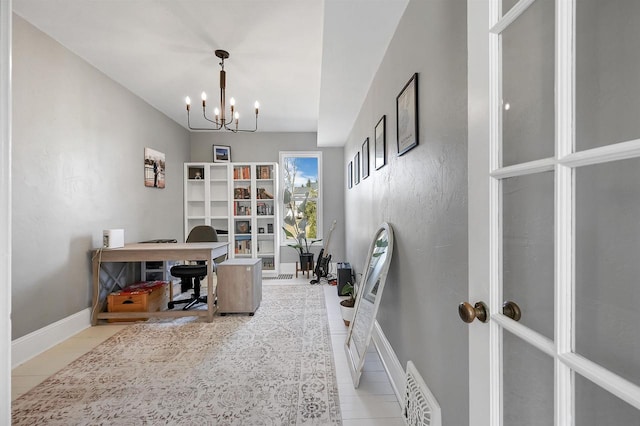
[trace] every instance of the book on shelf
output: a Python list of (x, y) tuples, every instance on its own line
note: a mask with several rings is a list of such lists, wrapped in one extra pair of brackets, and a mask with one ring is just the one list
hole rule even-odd
[(246, 180), (251, 179), (251, 170), (250, 166), (235, 166), (233, 170), (234, 174), (234, 180)]
[(274, 258), (272, 257), (262, 257), (262, 261), (263, 267), (262, 265), (263, 270), (271, 270), (275, 269), (275, 265)]
[(244, 216), (251, 215), (251, 209), (250, 205), (247, 205), (242, 202), (240, 202), (236, 201), (235, 203), (234, 201), (234, 216)]
[(246, 240), (242, 239), (236, 239), (235, 244), (235, 254), (251, 254), (251, 240), (249, 239)]
[(234, 199), (250, 199), (251, 186), (248, 187), (235, 187), (234, 190)]
[(272, 179), (271, 173), (272, 167), (267, 165), (263, 165), (261, 166), (257, 166), (257, 178), (260, 179)]
[(273, 199), (274, 197), (273, 195), (264, 188), (258, 188), (257, 191), (257, 199)]
[(268, 215), (273, 215), (273, 205), (269, 203), (259, 202), (258, 202), (256, 206), (256, 214), (259, 215), (263, 216)]

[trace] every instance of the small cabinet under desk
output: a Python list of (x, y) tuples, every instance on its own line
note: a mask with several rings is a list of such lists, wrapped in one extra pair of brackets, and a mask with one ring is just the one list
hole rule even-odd
[(262, 293), (262, 260), (258, 258), (236, 258), (234, 259), (229, 259), (217, 265), (217, 281), (218, 311), (221, 314), (232, 313), (246, 313), (253, 315), (261, 303)]

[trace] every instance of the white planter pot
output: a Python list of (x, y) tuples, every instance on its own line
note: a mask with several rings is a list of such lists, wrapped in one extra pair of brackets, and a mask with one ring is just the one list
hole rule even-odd
[(343, 319), (345, 326), (349, 326), (351, 321), (353, 320), (354, 312), (354, 307), (346, 307), (340, 304), (340, 308)]

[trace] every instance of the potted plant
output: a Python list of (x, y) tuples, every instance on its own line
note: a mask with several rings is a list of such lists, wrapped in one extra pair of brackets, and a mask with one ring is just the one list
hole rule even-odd
[(307, 202), (309, 193), (307, 192), (303, 201), (296, 205), (293, 199), (292, 193), (287, 189), (284, 190), (284, 203), (287, 208), (287, 212), (284, 218), (285, 225), (283, 228), (287, 238), (296, 240), (296, 243), (291, 243), (286, 245), (297, 250), (299, 254), (301, 269), (306, 270), (312, 269), (314, 255), (310, 250), (312, 245), (317, 242), (321, 241), (321, 239), (317, 239), (309, 241), (307, 238), (307, 226), (309, 221), (307, 213)]
[(345, 326), (349, 326), (351, 321), (353, 320), (354, 313), (355, 297), (355, 289), (351, 283), (347, 282), (343, 287), (340, 294), (342, 296), (348, 296), (348, 298), (340, 301), (340, 308), (343, 319)]

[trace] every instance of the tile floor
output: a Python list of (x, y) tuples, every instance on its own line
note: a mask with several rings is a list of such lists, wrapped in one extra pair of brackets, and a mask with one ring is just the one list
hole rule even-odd
[[(404, 425), (401, 415), (401, 409), (378, 356), (374, 348), (369, 351), (358, 390), (353, 387), (343, 346), (347, 330), (342, 321), (336, 287), (322, 284), (324, 288), (335, 363), (341, 409), (344, 426), (399, 426)], [(88, 328), (27, 362), (12, 370), (12, 400), (26, 392), (68, 364), (127, 326), (126, 324), (107, 324)], [(265, 280), (262, 285), (278, 285), (309, 282), (305, 277), (292, 280)]]

